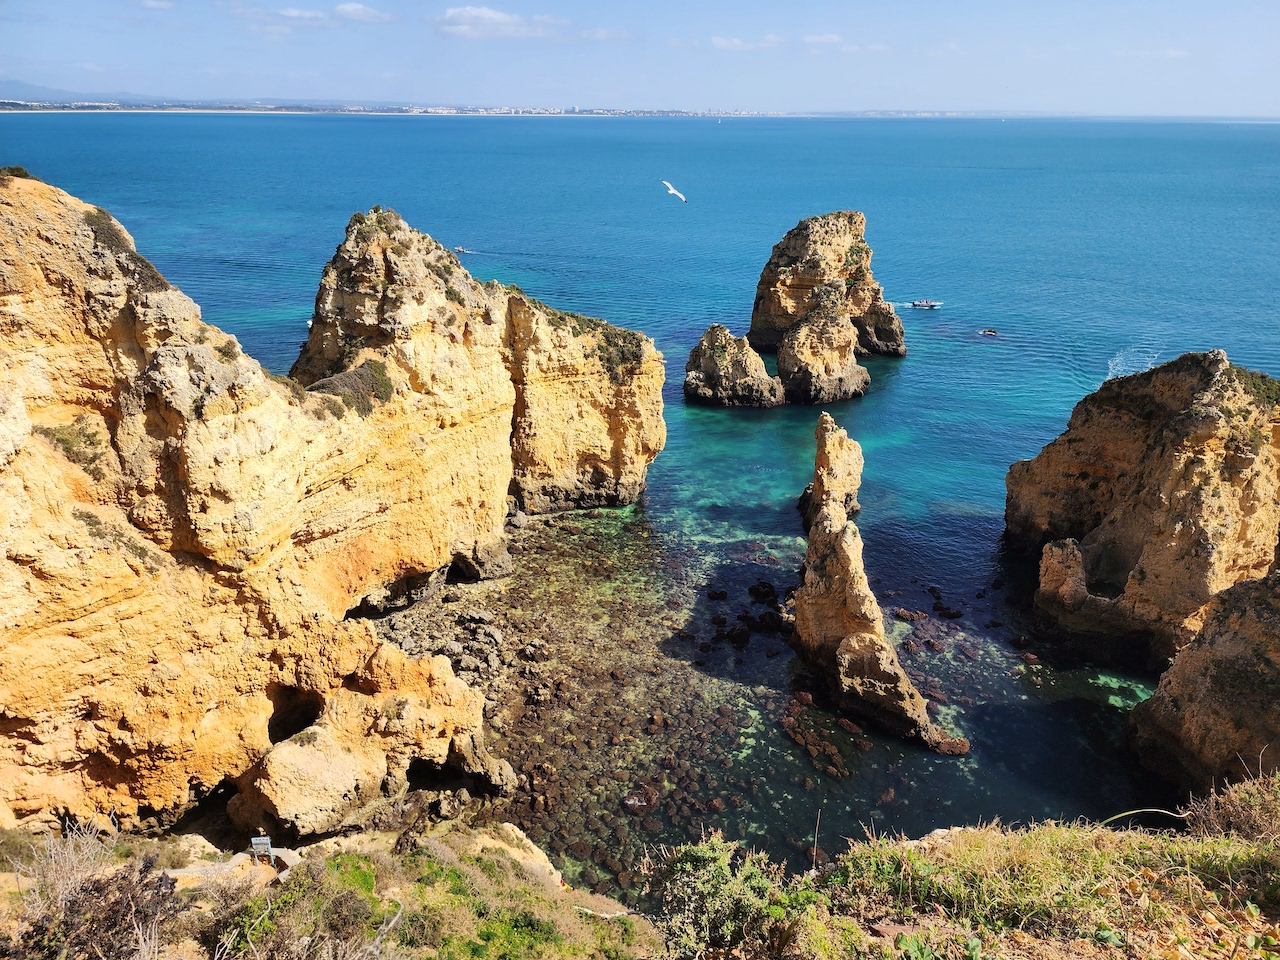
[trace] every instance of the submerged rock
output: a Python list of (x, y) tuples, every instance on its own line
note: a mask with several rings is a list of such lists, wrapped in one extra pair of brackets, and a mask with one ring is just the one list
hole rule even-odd
[(734, 338), (727, 327), (717, 324), (708, 329), (690, 355), (686, 368), (684, 395), (689, 401), (720, 406), (772, 407), (784, 403), (782, 380), (768, 374), (763, 359), (752, 348), (746, 338)]
[(1263, 579), (1241, 583), (1217, 595), (1201, 633), (1178, 653), (1171, 667), (1165, 672), (1154, 695), (1133, 709), (1131, 724), (1133, 745), (1147, 767), (1191, 789), (1202, 790), (1251, 775), (1266, 775), (1280, 768), (1280, 640), (1280, 571)]
[(1144, 639), (1158, 660), (1166, 660), (1200, 631), (1214, 596), (1235, 584), (1264, 576), (1276, 562), (1280, 525), (1280, 382), (1231, 365), (1223, 351), (1186, 355), (1147, 372), (1109, 380), (1075, 406), (1066, 432), (1031, 460), (1014, 463), (1007, 476), (1006, 528), (1010, 541), (1042, 556), (1036, 603), (1066, 628), (1081, 632)]
[(906, 355), (903, 326), (872, 276), (870, 266), (872, 252), (865, 242), (865, 216), (860, 212), (840, 211), (803, 219), (775, 245), (759, 279), (748, 339), (758, 349), (777, 349), (788, 331), (818, 311), (849, 323), (855, 330), (854, 351), (859, 355)]
[[(929, 719), (926, 702), (906, 675), (891, 644), (886, 639), (883, 614), (867, 580), (862, 558), (862, 542), (857, 526), (849, 520), (845, 506), (851, 494), (856, 498), (862, 462), (860, 448), (824, 413), (817, 428), (820, 455), (827, 450), (825, 469), (816, 470), (803, 586), (795, 593), (796, 644), (799, 650), (826, 679), (840, 708), (900, 736), (917, 739), (938, 752), (961, 755), (969, 750), (968, 741), (949, 735)], [(832, 459), (833, 447), (841, 455)]]

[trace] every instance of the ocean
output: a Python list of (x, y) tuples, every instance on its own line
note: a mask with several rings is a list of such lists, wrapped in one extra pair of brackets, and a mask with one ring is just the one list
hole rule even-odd
[[(1062, 432), (1073, 404), (1108, 377), (1143, 369), (1191, 350), (1224, 348), (1234, 362), (1280, 376), (1280, 124), (995, 119), (493, 118), (129, 114), (0, 114), (0, 164), (13, 163), (116, 215), (156, 267), (273, 372), (286, 372), (305, 334), (321, 272), (352, 213), (381, 203), (448, 246), (464, 245), (463, 264), (478, 278), (514, 283), (545, 302), (644, 331), (666, 355), (668, 446), (652, 468), (646, 499), (600, 537), (625, 537), (641, 522), (669, 552), (665, 570), (695, 621), (707, 586), (793, 581), (804, 551), (795, 499), (812, 474), (816, 408), (732, 411), (685, 407), (680, 390), (687, 353), (713, 321), (745, 334), (760, 270), (777, 240), (802, 217), (843, 208), (865, 212), (874, 275), (904, 320), (908, 356), (867, 361), (873, 379), (866, 397), (826, 408), (863, 446), (867, 461), (860, 501), (866, 565), (885, 606), (929, 604), (926, 586), (965, 606), (964, 639), (976, 658), (949, 652), (918, 666), (952, 693), (940, 715), (975, 744), (968, 759), (939, 758), (873, 735), (873, 752), (850, 748), (848, 779), (801, 775), (808, 761), (758, 706), (805, 680), (792, 656), (714, 655), (702, 664), (716, 697), (731, 697), (762, 722), (733, 742), (739, 766), (790, 770), (762, 777), (773, 800), (730, 810), (737, 835), (786, 857), (799, 855), (777, 838), (806, 832), (820, 806), (833, 835), (855, 836), (864, 825), (916, 834), (955, 823), (1109, 815), (1172, 796), (1143, 773), (1124, 747), (1124, 716), (1155, 679), (1053, 658), (1053, 645), (1034, 633), (1023, 589), (1034, 571), (1001, 550), (1005, 470)], [(639, 756), (591, 788), (615, 804), (650, 762)], [(1018, 651), (1030, 641), (1047, 662), (1028, 668)], [(938, 312), (909, 309), (918, 297), (944, 301)], [(676, 184), (689, 203), (666, 194), (661, 178)], [(557, 853), (572, 878), (580, 865)], [(655, 644), (653, 659), (679, 655)]]

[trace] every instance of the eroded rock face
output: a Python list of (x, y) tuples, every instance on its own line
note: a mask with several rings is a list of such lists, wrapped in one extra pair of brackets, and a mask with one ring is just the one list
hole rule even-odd
[(822, 506), (829, 501), (838, 504), (850, 518), (861, 509), (857, 496), (860, 486), (864, 460), (860, 444), (850, 438), (845, 430), (838, 427), (831, 416), (825, 412), (820, 415), (815, 433), (816, 445), (814, 479), (803, 491), (798, 503), (806, 534)]
[[(198, 307), (159, 276), (111, 216), (35, 180), (0, 181), (0, 605), (0, 824), (38, 824), (62, 814), (113, 811), (126, 827), (166, 820), (225, 781), (240, 785), (245, 823), (268, 815), (300, 831), (327, 829), (370, 794), (402, 790), (410, 760), (450, 767), (499, 792), (512, 784), (511, 769), (484, 750), (481, 697), (455, 678), (446, 660), (411, 661), (379, 640), (366, 621), (343, 618), (362, 599), (459, 563), (486, 574), (502, 569), (507, 498), (517, 469), (576, 449), (563, 428), (520, 459), (510, 445), (519, 394), (510, 371), (508, 292), (479, 287), (432, 242), (388, 214), (358, 215), (324, 277), (311, 338), (295, 370), (311, 391), (273, 379), (224, 333), (201, 322)], [(643, 483), (641, 461), (661, 446), (658, 426), (615, 419), (598, 489), (630, 491)], [(353, 747), (353, 759), (340, 778), (307, 759), (337, 744)], [(626, 377), (599, 391), (624, 408)], [(642, 343), (636, 371), (654, 377)], [(584, 384), (609, 366), (578, 370)], [(635, 402), (652, 419), (652, 402)]]
[(967, 741), (951, 736), (929, 720), (925, 701), (906, 675), (885, 633), (883, 615), (867, 580), (862, 557), (862, 542), (857, 526), (849, 520), (845, 507), (851, 495), (856, 499), (862, 461), (860, 447), (824, 413), (817, 429), (819, 455), (811, 502), (813, 516), (806, 553), (804, 583), (796, 593), (796, 641), (799, 651), (827, 677), (839, 707), (901, 736), (916, 739), (944, 754), (964, 754), (970, 749)]
[(788, 330), (778, 347), (778, 369), (788, 402), (803, 404), (833, 403), (864, 395), (871, 379), (869, 372), (857, 362), (858, 331), (846, 318), (830, 312), (824, 312), (807, 319)]
[(1030, 551), (1043, 552), (1037, 603), (1066, 627), (1083, 632), (1144, 637), (1157, 657), (1166, 659), (1198, 633), (1214, 596), (1235, 584), (1264, 576), (1275, 564), (1280, 527), (1280, 410), (1280, 383), (1230, 365), (1224, 352), (1187, 355), (1147, 372), (1110, 380), (1075, 406), (1067, 431), (1032, 460), (1013, 464), (1007, 478), (1006, 524), (1010, 540)]
[(906, 355), (903, 327), (872, 276), (870, 266), (872, 252), (865, 242), (865, 216), (859, 212), (840, 211), (803, 219), (776, 244), (759, 280), (748, 339), (759, 350), (777, 349), (787, 332), (817, 311), (845, 320), (856, 329), (855, 352), (859, 355)]
[(1280, 573), (1272, 573), (1264, 579), (1240, 583), (1220, 593), (1211, 604), (1208, 619), (1199, 635), (1179, 652), (1152, 697), (1135, 708), (1131, 717), (1132, 743), (1145, 765), (1171, 780), (1198, 791), (1251, 775), (1268, 774), (1280, 767), (1280, 588)]
[(719, 406), (772, 407), (782, 404), (785, 400), (781, 380), (768, 374), (764, 361), (745, 338), (734, 338), (727, 327), (717, 324), (709, 328), (692, 351), (686, 366), (686, 376), (683, 389), (687, 401)]
[(649, 338), (593, 318), (559, 312), (513, 289), (491, 284), (484, 289), (505, 308), (508, 365), (517, 396), (511, 435), (513, 467), (512, 492), (522, 510), (535, 513), (574, 507), (617, 506), (634, 502), (644, 490), (647, 470), (666, 442), (662, 395), (665, 373), (663, 358)]

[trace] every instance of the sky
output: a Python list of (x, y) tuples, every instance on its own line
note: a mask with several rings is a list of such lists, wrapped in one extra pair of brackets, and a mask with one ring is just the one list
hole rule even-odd
[(783, 112), (942, 111), (1144, 116), (1280, 117), (1280, 0), (1081, 0), (1047, 3), (1034, 0), (771, 0), (653, 0), (643, 3), (570, 0), (370, 0), (0, 0), (0, 78), (89, 93), (123, 92), (180, 99), (301, 99), (479, 106), (778, 111)]

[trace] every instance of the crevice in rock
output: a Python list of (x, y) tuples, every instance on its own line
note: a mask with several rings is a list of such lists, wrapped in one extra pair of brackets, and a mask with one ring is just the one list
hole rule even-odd
[(473, 794), (488, 792), (488, 783), (478, 783), (476, 778), (449, 764), (442, 765), (422, 758), (414, 758), (410, 763), (406, 773), (406, 779), (409, 791), (457, 791), (464, 788)]
[(323, 712), (325, 700), (321, 693), (297, 687), (271, 683), (266, 690), (274, 711), (268, 721), (268, 737), (272, 744), (280, 743), (301, 732), (318, 720)]

